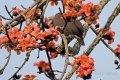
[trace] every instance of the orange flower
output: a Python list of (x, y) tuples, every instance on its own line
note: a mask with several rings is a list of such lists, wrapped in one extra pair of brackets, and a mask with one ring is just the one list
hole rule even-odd
[(25, 34), (30, 34), (35, 37), (37, 36), (40, 31), (39, 27), (38, 26), (34, 24), (30, 24), (29, 26), (25, 26), (24, 31)]
[(114, 55), (119, 56), (120, 54), (120, 44), (118, 44), (116, 49), (113, 51), (117, 54)]
[(36, 38), (44, 41), (45, 40), (46, 32), (43, 32), (39, 33), (36, 37)]
[[(36, 9), (32, 9), (25, 14), (26, 18), (26, 19), (30, 19), (34, 13), (39, 14), (41, 14), (41, 10), (40, 9), (34, 10)], [(36, 12), (35, 13), (35, 11), (36, 11)]]
[(93, 3), (89, 2), (91, 3), (89, 3), (82, 5), (82, 7), (86, 16), (90, 16), (91, 12), (92, 11), (90, 11), (93, 5)]
[(2, 18), (0, 18), (0, 27), (4, 26), (3, 25), (2, 22)]
[(80, 8), (82, 4), (82, 0), (63, 0), (63, 4), (64, 4), (66, 10), (74, 10), (72, 9), (80, 10), (77, 8)]
[(49, 64), (50, 63), (43, 61), (45, 60), (40, 60), (42, 61), (36, 62), (35, 61), (34, 66), (41, 67), (43, 69), (40, 71), (44, 72), (46, 70), (50, 69)]
[(15, 43), (16, 41), (17, 43), (18, 39), (22, 38), (22, 36), (23, 32), (21, 31), (19, 31), (18, 27), (14, 27), (13, 30), (8, 30), (11, 41)]
[(51, 6), (58, 5), (58, 0), (49, 0), (49, 1), (51, 4)]
[[(38, 39), (45, 40), (45, 38), (46, 38), (51, 35), (55, 35), (54, 40), (57, 41), (58, 40), (58, 36), (60, 33), (60, 32), (52, 28), (49, 28), (49, 29), (45, 31), (38, 34), (36, 38)], [(50, 38), (52, 38), (51, 36)]]
[(81, 55), (77, 57), (76, 57), (72, 64), (72, 66), (76, 65), (77, 64), (81, 66), (76, 70), (77, 77), (85, 78), (85, 77), (89, 76), (89, 78), (92, 72), (92, 71), (96, 70), (94, 68), (94, 60), (91, 58), (85, 55)]
[[(110, 44), (114, 42), (114, 40), (115, 32), (110, 29), (108, 30), (104, 33), (103, 38), (106, 40), (108, 40), (108, 44)], [(102, 29), (103, 28), (96, 28), (96, 32), (99, 33)]]
[(57, 57), (58, 56), (57, 52), (51, 52), (50, 55), (51, 60), (52, 59)]
[(20, 8), (14, 7), (13, 6), (12, 11), (13, 16), (16, 16), (23, 12), (23, 10), (18, 9)]
[(98, 13), (96, 12), (100, 10), (100, 5), (93, 5), (90, 11), (91, 11), (91, 16), (95, 15), (95, 13)]
[(8, 37), (6, 36), (4, 36), (0, 38), (0, 44), (8, 43), (9, 41)]
[(27, 74), (27, 76), (26, 74), (22, 80), (33, 80), (38, 76), (34, 75), (31, 75)]
[(38, 45), (36, 42), (36, 39), (35, 38), (30, 36), (31, 35), (27, 35), (24, 39), (24, 37), (20, 39), (18, 39), (19, 45), (18, 43), (17, 48), (22, 50), (23, 51), (27, 50), (27, 48), (32, 47), (34, 47)]
[(114, 42), (114, 40), (115, 32), (109, 29), (110, 30), (107, 30), (104, 34), (103, 38), (108, 40), (108, 44), (110, 44)]
[(99, 17), (97, 16), (89, 16), (85, 19), (88, 24), (96, 24), (97, 23), (97, 19), (99, 19)]
[(47, 45), (48, 49), (49, 47), (54, 48), (55, 48), (55, 42), (54, 41), (50, 41)]

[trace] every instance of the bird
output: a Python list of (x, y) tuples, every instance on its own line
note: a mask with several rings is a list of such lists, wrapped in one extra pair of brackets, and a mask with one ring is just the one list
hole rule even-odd
[[(79, 43), (79, 44), (84, 45), (85, 45), (83, 38), (84, 29), (81, 22), (78, 20), (68, 21), (67, 24), (64, 19), (61, 19), (62, 16), (64, 16), (60, 13), (58, 13), (53, 16), (49, 18), (53, 21), (52, 22), (53, 26), (57, 28), (59, 28), (59, 30), (65, 28), (64, 29), (64, 31), (62, 32), (66, 35), (64, 36), (70, 36), (68, 35), (73, 36), (75, 37), (73, 38), (76, 38)], [(65, 24), (66, 24), (66, 27), (64, 28)]]

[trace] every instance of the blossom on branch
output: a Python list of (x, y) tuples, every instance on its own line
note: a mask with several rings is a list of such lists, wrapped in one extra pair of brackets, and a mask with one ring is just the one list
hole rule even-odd
[(38, 76), (34, 75), (31, 75), (27, 74), (27, 76), (26, 74), (22, 80), (33, 80)]
[(44, 72), (46, 70), (50, 69), (49, 64), (50, 63), (43, 61), (45, 60), (40, 60), (42, 61), (36, 62), (35, 61), (34, 66), (36, 66), (40, 68), (41, 70), (39, 71)]
[(72, 66), (75, 66), (76, 64), (79, 65), (79, 68), (76, 70), (77, 78), (79, 77), (82, 78), (86, 78), (84, 79), (92, 77), (91, 76), (92, 71), (94, 71), (95, 70), (94, 65), (94, 60), (91, 58), (85, 55), (81, 55), (77, 57), (76, 57), (74, 61), (72, 62)]
[(120, 44), (118, 44), (116, 49), (113, 51), (117, 54), (115, 54), (118, 58), (120, 54)]
[(16, 16), (23, 12), (24, 11), (16, 7), (13, 7), (12, 10), (12, 15), (15, 16)]
[(3, 24), (2, 23), (2, 18), (0, 18), (0, 26), (1, 28)]
[[(105, 32), (103, 36), (104, 39), (107, 40), (108, 40), (108, 44), (110, 44), (114, 42), (114, 40), (115, 32), (110, 29), (106, 31)], [(99, 33), (102, 29), (103, 28), (96, 28), (96, 32)]]

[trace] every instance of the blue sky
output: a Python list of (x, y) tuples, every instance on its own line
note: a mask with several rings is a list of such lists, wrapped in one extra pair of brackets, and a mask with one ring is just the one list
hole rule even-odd
[[(91, 80), (101, 80), (99, 79), (106, 80), (119, 80), (120, 78), (119, 73), (120, 75), (120, 70), (116, 70), (116, 65), (114, 63), (115, 57), (113, 53), (108, 49), (100, 42), (100, 44), (98, 44), (92, 52), (90, 56), (95, 59), (95, 65), (96, 71), (94, 72)], [(25, 53), (20, 54), (22, 55), (17, 56), (13, 50), (10, 62), (5, 71), (3, 75), (0, 75), (0, 80), (7, 80), (8, 78), (12, 76), (12, 75), (17, 69), (13, 68), (15, 67), (19, 67), (22, 63), (25, 57)], [(47, 61), (47, 58), (44, 52), (42, 52), (40, 53), (40, 57), (39, 59), (35, 58), (37, 57), (37, 50), (34, 50), (31, 54), (29, 62), (27, 62), (27, 63), (19, 73), (24, 75), (25, 74), (36, 74), (37, 70), (37, 68), (35, 67), (33, 67), (33, 62), (37, 61), (42, 60), (42, 59)], [(4, 6), (5, 5), (7, 5), (9, 9), (10, 9), (15, 6), (20, 7), (21, 4), (27, 7), (33, 3), (33, 1), (31, 0), (0, 0), (0, 14), (5, 16), (8, 17), (8, 16), (5, 11)], [(120, 1), (120, 0), (111, 0), (103, 10), (101, 14), (100, 13), (100, 18), (98, 22), (99, 22), (101, 27), (103, 27), (105, 24), (108, 18), (112, 13), (112, 12), (117, 5)], [(120, 14), (114, 21), (111, 26), (112, 30), (114, 30), (116, 33), (115, 38), (115, 42), (113, 44), (109, 45), (114, 49), (116, 48), (117, 44), (120, 44)], [(81, 48), (80, 54), (81, 53), (90, 45), (90, 44), (92, 40), (96, 37), (94, 33), (90, 30), (87, 34), (87, 35), (85, 39), (85, 46)], [(58, 68), (61, 72), (63, 67), (64, 62), (64, 58), (60, 56), (59, 57), (59, 58), (52, 60), (53, 68), (53, 69), (57, 70)], [(58, 8), (60, 6), (55, 7), (51, 7), (49, 4), (47, 10), (46, 8), (46, 12), (45, 16), (51, 16), (58, 12), (59, 11)], [(1, 68), (3, 64), (4, 66), (5, 61), (5, 57), (8, 55), (7, 51), (3, 48), (4, 49), (0, 49), (0, 66)], [(40, 80), (50, 80), (44, 76), (44, 74), (39, 75), (38, 73), (37, 75), (39, 79)], [(79, 78), (77, 79), (76, 79), (76, 75), (74, 74), (72, 78), (69, 80), (83, 80)], [(96, 3), (97, 3), (101, 0), (85, 0), (89, 2), (90, 1)], [(68, 70), (72, 68), (69, 65)], [(70, 45), (74, 42), (73, 40)]]

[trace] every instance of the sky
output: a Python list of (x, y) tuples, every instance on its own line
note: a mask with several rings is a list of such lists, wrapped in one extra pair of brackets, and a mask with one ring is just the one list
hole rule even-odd
[[(95, 48), (92, 52), (90, 56), (95, 60), (95, 66), (96, 70), (94, 71), (92, 75), (92, 79), (90, 80), (119, 80), (120, 78), (119, 73), (120, 75), (120, 70), (115, 70), (116, 66), (114, 63), (115, 57), (113, 53), (105, 46), (104, 46), (101, 41)], [(22, 53), (22, 54), (18, 56), (14, 51), (12, 51), (12, 55), (10, 61), (10, 62), (6, 68), (3, 75), (0, 75), (0, 80), (6, 80), (12, 76), (13, 74), (17, 69), (14, 67), (19, 67), (22, 63), (25, 57), (25, 53)], [(19, 73), (23, 75), (28, 74), (36, 74), (37, 70), (38, 71), (37, 67), (34, 67), (33, 64), (36, 61), (43, 60), (47, 61), (47, 58), (45, 53), (43, 52), (40, 53), (40, 57), (41, 58), (37, 59), (37, 50), (34, 50), (31, 54), (30, 58), (26, 65), (23, 67)], [(33, 2), (32, 0), (0, 0), (0, 14), (4, 16), (9, 17), (6, 12), (4, 6), (7, 5), (9, 10), (14, 6), (21, 7), (20, 5), (22, 4), (26, 8), (30, 6)], [(120, 0), (111, 0), (106, 6), (103, 10), (101, 14), (100, 13), (100, 18), (98, 21), (99, 24), (100, 22), (100, 25), (102, 28), (105, 24), (107, 20), (112, 13), (112, 12), (117, 5), (120, 1)], [(117, 46), (117, 44), (120, 44), (120, 14), (114, 21), (111, 26), (112, 30), (115, 31), (116, 35), (115, 36), (115, 42), (110, 45), (114, 50)], [(89, 30), (85, 39), (85, 46), (82, 47), (80, 51), (80, 55), (84, 50), (86, 50), (88, 46), (89, 46), (96, 36), (91, 30)], [(58, 58), (51, 60), (52, 61), (53, 69), (55, 70), (59, 69), (61, 72), (64, 65), (63, 66), (64, 62), (65, 59), (63, 57), (59, 56)], [(59, 12), (59, 9), (60, 5), (52, 7), (49, 4), (46, 10), (45, 16), (51, 16)], [(4, 49), (0, 49), (0, 68), (2, 68), (5, 63), (6, 60), (5, 59), (8, 54), (8, 52), (3, 48)], [(37, 74), (39, 80), (50, 80), (43, 75), (45, 74)], [(70, 80), (83, 80), (79, 78), (78, 77), (77, 79), (75, 73)], [(88, 2), (93, 2), (96, 4), (101, 0), (85, 0)], [(68, 71), (72, 68), (69, 66), (67, 71)], [(69, 44), (72, 45), (74, 41), (73, 41)], [(59, 74), (56, 76), (60, 76)], [(58, 44), (60, 41), (59, 39)], [(72, 60), (71, 58), (70, 60)]]

